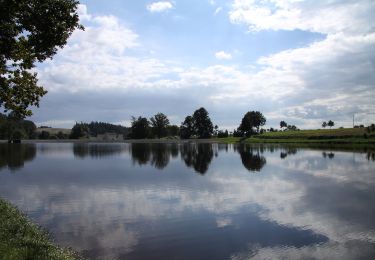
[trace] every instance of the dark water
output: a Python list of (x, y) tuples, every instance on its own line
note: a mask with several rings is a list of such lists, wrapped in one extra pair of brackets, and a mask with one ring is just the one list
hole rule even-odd
[(375, 154), (370, 152), (341, 151), (326, 149), (303, 149), (272, 146), (248, 146), (204, 144), (43, 144), (10, 145), (0, 144), (0, 196), (9, 200), (21, 208), (35, 221), (49, 230), (59, 245), (72, 247), (90, 259), (316, 259), (375, 259)]

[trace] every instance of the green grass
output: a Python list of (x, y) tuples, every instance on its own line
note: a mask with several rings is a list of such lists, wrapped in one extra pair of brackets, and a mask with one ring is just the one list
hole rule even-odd
[[(231, 137), (225, 138), (216, 138), (215, 141), (222, 143), (237, 143), (241, 142), (248, 143), (281, 143), (316, 144), (331, 144), (354, 145), (366, 145), (375, 146), (375, 134), (368, 134), (365, 128), (347, 128), (343, 129), (327, 129), (309, 130), (291, 131), (269, 132), (259, 135), (248, 138)], [(367, 138), (364, 138), (364, 134), (366, 134)]]
[(328, 139), (351, 138), (363, 138), (364, 134), (368, 135), (365, 128), (344, 128), (340, 129), (323, 129), (311, 130), (289, 131), (269, 132), (256, 136), (256, 138), (269, 139), (290, 139), (288, 138), (297, 139)]
[(72, 251), (58, 247), (51, 241), (49, 235), (38, 226), (30, 221), (16, 208), (6, 201), (0, 198), (0, 259), (8, 260), (39, 259), (60, 259), (65, 260), (78, 258)]

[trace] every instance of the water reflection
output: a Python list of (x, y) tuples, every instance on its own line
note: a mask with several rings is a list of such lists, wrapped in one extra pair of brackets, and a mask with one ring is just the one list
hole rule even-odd
[(333, 159), (335, 155), (333, 152), (328, 152), (328, 153), (324, 151), (325, 152), (322, 152), (323, 159), (324, 158), (326, 158)]
[(245, 168), (250, 171), (256, 172), (257, 171), (259, 172), (265, 166), (266, 162), (266, 158), (262, 155), (264, 151), (264, 147), (262, 146), (258, 147), (254, 147), (249, 145), (242, 145), (238, 146), (237, 150), (240, 154), (242, 163)]
[(367, 152), (367, 157), (366, 155), (367, 160), (375, 161), (375, 152)]
[(3, 168), (8, 167), (11, 171), (15, 171), (21, 169), (27, 161), (31, 161), (35, 158), (36, 152), (36, 148), (34, 144), (0, 144), (0, 170)]
[(74, 143), (73, 146), (73, 152), (75, 157), (83, 159), (83, 158), (87, 157), (96, 158), (98, 159), (105, 156), (112, 156), (116, 154), (120, 154), (125, 152), (127, 150), (120, 144), (109, 144), (111, 145), (106, 144), (84, 143)]
[(291, 155), (295, 155), (297, 152), (297, 148), (293, 147), (286, 147), (285, 149), (280, 152), (280, 157), (281, 159), (285, 159), (287, 156)]
[(202, 174), (202, 175), (206, 173), (213, 158), (214, 154), (213, 146), (212, 144), (202, 143), (186, 143), (181, 146), (181, 159), (186, 163), (184, 164), (188, 167), (192, 167), (198, 173)]
[[(324, 159), (323, 150), (269, 146), (193, 144), (104, 144), (92, 148), (119, 152), (84, 152), (85, 156), (77, 160), (73, 145), (49, 144), (48, 149), (38, 144), (35, 159), (19, 171), (28, 174), (0, 174), (0, 196), (5, 197), (27, 212), (30, 217), (49, 230), (58, 243), (64, 246), (71, 246), (89, 259), (303, 259), (375, 259), (375, 204), (375, 162), (368, 159), (370, 151), (360, 153), (335, 150), (333, 160), (328, 160), (328, 151)], [(286, 160), (280, 160), (280, 152), (288, 155)], [(249, 174), (248, 170), (259, 171), (263, 174)], [(192, 173), (192, 169), (200, 173), (208, 173), (203, 176)], [(52, 158), (47, 151), (56, 151)], [(148, 165), (153, 167), (138, 167)]]

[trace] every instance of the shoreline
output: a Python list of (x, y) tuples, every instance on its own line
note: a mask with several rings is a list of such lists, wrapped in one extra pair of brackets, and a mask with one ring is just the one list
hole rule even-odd
[(7, 200), (0, 197), (0, 251), (2, 259), (55, 259), (68, 260), (79, 259), (79, 255), (70, 249), (60, 247), (55, 244), (48, 232), (27, 217), (27, 215), (21, 211), (15, 206)]
[[(334, 145), (357, 146), (364, 146), (375, 147), (375, 139), (371, 138), (367, 139), (363, 138), (334, 138), (320, 139), (298, 138), (262, 138), (252, 137), (244, 139), (239, 137), (229, 137), (227, 138), (196, 139), (130, 139), (118, 141), (81, 139), (50, 139), (44, 140), (38, 139), (22, 140), (22, 144), (51, 143), (103, 143), (101, 144), (109, 143), (113, 144), (140, 143), (159, 143), (170, 144), (201, 143), (237, 144), (269, 144), (302, 145), (302, 146), (309, 145)], [(0, 144), (6, 144), (8, 140), (0, 140)]]

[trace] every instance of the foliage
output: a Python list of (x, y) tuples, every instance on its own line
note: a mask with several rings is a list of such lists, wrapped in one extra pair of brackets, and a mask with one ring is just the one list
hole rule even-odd
[(367, 131), (368, 133), (372, 133), (375, 132), (375, 124), (371, 124), (371, 125), (367, 127)]
[(323, 129), (324, 128), (327, 127), (327, 122), (325, 120), (322, 124)]
[(165, 128), (167, 128), (167, 135), (170, 136), (179, 136), (180, 128), (176, 125), (169, 125)]
[(39, 106), (39, 99), (47, 93), (42, 87), (37, 85), (37, 74), (32, 72), (31, 70), (36, 62), (41, 62), (55, 55), (58, 49), (63, 47), (66, 43), (68, 38), (76, 28), (84, 29), (79, 23), (77, 10), (79, 2), (75, 0), (9, 0), (5, 1), (1, 1), (0, 14), (0, 106), (6, 111), (14, 111), (20, 119), (32, 114), (31, 110), (27, 107), (34, 106)]
[(205, 108), (202, 107), (200, 108), (194, 112), (193, 116), (192, 116), (194, 124), (194, 133), (200, 138), (210, 138), (213, 133), (213, 125), (210, 118), (208, 113)]
[(242, 131), (238, 130), (234, 130), (233, 133), (233, 137), (243, 137), (244, 135)]
[(80, 122), (82, 123), (76, 123), (73, 127), (70, 136), (71, 139), (77, 139), (88, 136), (89, 134), (89, 127), (87, 123)]
[(194, 112), (192, 116), (187, 116), (180, 126), (180, 137), (186, 139), (187, 139), (193, 136), (197, 136), (199, 138), (210, 138), (211, 136), (214, 132), (214, 128), (208, 113), (205, 108), (201, 107)]
[(138, 118), (132, 117), (131, 133), (131, 137), (135, 139), (143, 139), (148, 137), (150, 133), (150, 124), (146, 117), (144, 118), (140, 116)]
[(288, 125), (286, 130), (291, 131), (299, 131), (299, 129), (294, 125)]
[(180, 134), (181, 138), (185, 139), (189, 139), (193, 134), (194, 136), (194, 122), (192, 116), (187, 116), (182, 124), (181, 123), (180, 130)]
[(44, 131), (44, 129), (39, 135), (39, 139), (45, 140), (50, 138), (50, 133), (48, 131)]
[(195, 134), (200, 138), (210, 138), (213, 133), (214, 129), (210, 118), (206, 109), (202, 107), (195, 111), (193, 115), (194, 129)]
[(334, 122), (331, 120), (329, 120), (327, 124), (331, 129), (334, 125)]
[(217, 137), (220, 138), (226, 138), (230, 135), (229, 134), (227, 130), (223, 131), (219, 130), (221, 131), (218, 131)]
[(0, 199), (0, 253), (1, 259), (76, 259), (72, 252), (65, 249), (60, 248), (52, 243), (47, 233), (37, 226), (29, 221), (20, 211), (4, 200)]
[(120, 125), (115, 125), (108, 123), (102, 122), (98, 122), (94, 121), (88, 124), (88, 126), (90, 135), (96, 136), (100, 134), (111, 133), (113, 133), (126, 136), (128, 134), (129, 130), (128, 128)]
[(15, 113), (11, 113), (7, 116), (0, 113), (0, 139), (15, 140), (15, 139), (19, 140), (25, 138), (30, 139), (34, 137), (36, 128), (35, 124), (32, 121), (19, 119), (13, 115)]
[(287, 127), (287, 123), (284, 121), (280, 121), (280, 128), (282, 128)]
[(261, 112), (257, 111), (248, 111), (244, 116), (238, 129), (239, 130), (246, 134), (246, 136), (248, 136), (252, 134), (254, 130), (253, 128), (256, 128), (256, 132), (259, 133), (259, 127), (265, 125), (266, 121), (266, 119)]
[(154, 133), (158, 138), (165, 137), (167, 134), (167, 127), (168, 127), (170, 123), (169, 120), (165, 114), (161, 113), (157, 113), (157, 114), (150, 118), (152, 128)]

